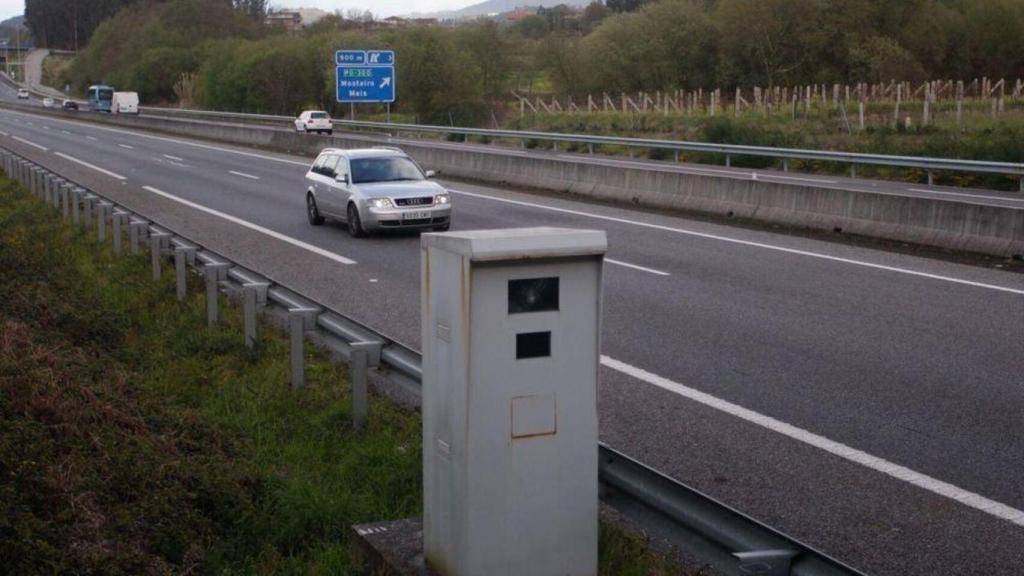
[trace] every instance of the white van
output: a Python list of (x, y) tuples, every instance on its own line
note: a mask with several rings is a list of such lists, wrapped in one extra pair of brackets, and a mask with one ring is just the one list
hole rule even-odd
[(139, 114), (138, 110), (139, 100), (137, 92), (114, 92), (111, 107), (111, 112), (117, 114)]

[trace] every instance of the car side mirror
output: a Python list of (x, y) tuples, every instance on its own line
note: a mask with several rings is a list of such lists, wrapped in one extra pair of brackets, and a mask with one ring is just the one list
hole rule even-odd
[(429, 179), (435, 177), (437, 174), (437, 172), (433, 170), (427, 170), (425, 173), (425, 177)]
[(337, 174), (335, 177), (336, 182), (347, 184), (349, 183), (349, 178), (348, 174), (341, 173), (343, 174)]

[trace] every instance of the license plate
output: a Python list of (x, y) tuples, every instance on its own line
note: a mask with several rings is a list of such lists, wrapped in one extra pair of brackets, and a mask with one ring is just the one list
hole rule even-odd
[(413, 220), (426, 219), (431, 217), (431, 213), (428, 211), (411, 211), (403, 214), (403, 220)]

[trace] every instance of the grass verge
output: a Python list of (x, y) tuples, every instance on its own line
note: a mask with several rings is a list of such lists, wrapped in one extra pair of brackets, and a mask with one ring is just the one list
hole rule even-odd
[[(206, 330), (203, 292), (195, 281), (184, 304), (175, 301), (172, 275), (153, 283), (144, 257), (116, 258), (88, 235), (61, 222), (56, 212), (5, 179), (0, 179), (0, 502), (0, 558), (7, 559), (0, 571), (14, 574), (65, 573), (126, 574), (353, 574), (347, 528), (354, 523), (413, 516), (422, 513), (420, 416), (377, 397), (371, 400), (371, 420), (363, 432), (352, 429), (346, 371), (307, 346), (307, 387), (298, 391), (288, 390), (287, 337), (275, 329), (262, 330), (260, 344), (252, 351), (242, 345), (240, 309), (226, 305), (220, 327)], [(656, 555), (642, 538), (607, 523), (601, 525), (601, 574), (652, 575), (683, 573), (681, 569)]]

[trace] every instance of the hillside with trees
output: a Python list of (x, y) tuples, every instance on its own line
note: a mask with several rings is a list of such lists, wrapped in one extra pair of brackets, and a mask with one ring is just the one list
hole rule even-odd
[[(483, 18), (449, 26), (433, 25), (385, 26), (368, 18), (352, 19), (332, 14), (295, 35), (261, 25), (250, 4), (243, 6), (219, 0), (175, 0), (131, 4), (98, 26), (70, 75), (76, 87), (102, 80), (138, 90), (145, 101), (175, 102), (183, 98), (194, 106), (287, 114), (302, 106), (332, 107), (335, 48), (387, 48), (399, 51), (398, 74), (403, 86), (395, 109), (433, 122), (457, 113), (463, 123), (484, 121), (515, 90), (539, 90), (561, 95), (760, 85), (765, 86), (816, 83), (1024, 76), (1024, 3), (1019, 0), (661, 0), (641, 4), (618, 0), (577, 10), (565, 6), (543, 9), (510, 23)], [(29, 0), (28, 25), (54, 43), (57, 37), (42, 31)]]

